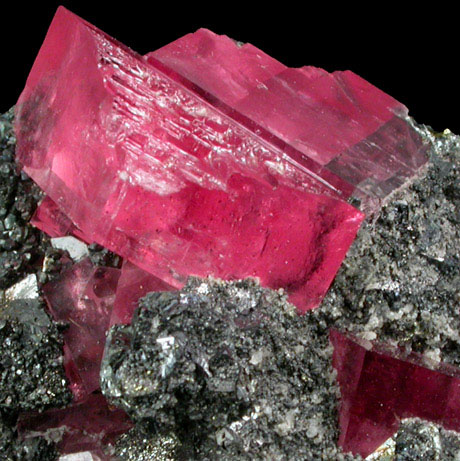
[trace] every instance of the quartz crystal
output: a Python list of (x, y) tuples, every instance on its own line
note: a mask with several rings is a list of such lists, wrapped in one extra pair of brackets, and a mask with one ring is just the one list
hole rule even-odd
[(114, 444), (117, 438), (132, 428), (132, 423), (122, 410), (109, 407), (104, 397), (100, 394), (93, 394), (84, 401), (66, 408), (49, 410), (43, 413), (25, 413), (20, 416), (18, 424), (18, 430), (21, 437), (26, 439), (31, 436), (42, 435), (47, 435), (50, 439), (58, 441), (58, 449), (61, 454), (69, 454), (89, 451), (103, 461), (109, 461), (113, 459), (105, 452), (108, 446)]
[(76, 400), (80, 400), (99, 388), (99, 373), (105, 342), (106, 331), (110, 321), (120, 270), (106, 267), (94, 267), (88, 258), (72, 266), (61, 274), (58, 279), (48, 283), (42, 288), (49, 308), (55, 320), (68, 323), (69, 327), (64, 333), (64, 348), (66, 373), (71, 384), (71, 389)]
[(332, 330), (329, 336), (334, 347), (333, 364), (337, 371), (341, 390), (340, 431), (339, 445), (345, 450), (365, 457), (372, 453), (398, 430), (401, 419), (415, 417), (434, 422), (450, 430), (460, 431), (460, 372), (458, 368), (442, 363), (436, 363), (423, 356), (413, 353), (408, 354), (399, 349), (395, 349), (344, 335), (336, 330)]
[(219, 101), (210, 101), (188, 80), (153, 58), (143, 58), (61, 7), (55, 17), (17, 105), (17, 157), (24, 168), (89, 241), (101, 244), (172, 286), (181, 287), (189, 275), (231, 278), (258, 277), (264, 286), (286, 289), (292, 301), (302, 312), (318, 305), (328, 288), (363, 218), (361, 213), (342, 200), (350, 195), (352, 187), (321, 164), (280, 139), (271, 126), (269, 131)]

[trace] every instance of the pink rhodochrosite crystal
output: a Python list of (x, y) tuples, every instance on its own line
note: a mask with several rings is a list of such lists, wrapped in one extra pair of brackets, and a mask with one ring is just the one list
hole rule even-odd
[(128, 261), (124, 261), (121, 271), (121, 275), (118, 282), (115, 300), (110, 321), (110, 326), (117, 324), (130, 324), (139, 299), (143, 297), (150, 292), (172, 291), (174, 288), (151, 274), (141, 269)]
[(31, 223), (38, 228), (52, 237), (61, 237), (69, 235), (72, 235), (90, 244), (91, 243), (88, 239), (72, 222), (47, 195), (43, 200), (38, 207), (31, 220)]
[(58, 449), (62, 455), (89, 451), (103, 461), (110, 461), (114, 458), (106, 453), (109, 445), (114, 443), (118, 437), (129, 430), (133, 425), (124, 411), (109, 406), (105, 398), (100, 394), (95, 394), (88, 397), (85, 401), (63, 409), (54, 409), (39, 413), (21, 414), (18, 423), (18, 432), (24, 438), (45, 435), (49, 438), (58, 440)]
[(405, 355), (400, 351), (352, 338), (332, 329), (329, 337), (334, 347), (333, 364), (337, 372), (341, 390), (340, 431), (339, 445), (346, 451), (366, 457), (374, 451), (397, 431), (401, 419), (405, 418), (416, 417), (437, 423), (450, 430), (460, 431), (460, 369), (446, 364), (438, 364), (416, 354)]
[(421, 138), (406, 120), (408, 111), (403, 105), (350, 71), (329, 73), (321, 69), (310, 67), (289, 69), (250, 44), (240, 45), (225, 36), (219, 36), (208, 30), (203, 29), (187, 35), (147, 55), (148, 60), (154, 64), (157, 60), (186, 77), (204, 90), (277, 136), (307, 157), (314, 160), (349, 183), (357, 197), (363, 200), (364, 210), (375, 211), (390, 193), (408, 181), (427, 162), (426, 149)]
[[(208, 101), (200, 89), (159, 62), (141, 57), (61, 7), (55, 17), (17, 105), (17, 156), (23, 167), (89, 241), (97, 242), (174, 287), (181, 287), (189, 275), (205, 276), (210, 275), (225, 279), (258, 277), (264, 286), (285, 289), (301, 312), (317, 306), (327, 290), (364, 216), (340, 198), (348, 197), (352, 189), (346, 182), (275, 135), (219, 101)], [(259, 78), (258, 74), (248, 70), (248, 78)], [(275, 65), (265, 75), (276, 72), (279, 66)]]
[(104, 349), (107, 329), (109, 325), (117, 285), (120, 274), (120, 269), (101, 267), (94, 267), (89, 259), (85, 259), (63, 272), (57, 280), (47, 283), (43, 288), (44, 295), (51, 313), (56, 321), (67, 322), (69, 326), (64, 333), (64, 354), (66, 373), (70, 382), (70, 386), (76, 400), (81, 400), (100, 387), (99, 380), (100, 366)]

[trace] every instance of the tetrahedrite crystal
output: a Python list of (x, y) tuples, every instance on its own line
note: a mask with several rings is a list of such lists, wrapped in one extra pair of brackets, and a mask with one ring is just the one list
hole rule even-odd
[(24, 168), (88, 240), (101, 244), (174, 287), (182, 287), (188, 275), (230, 278), (258, 277), (264, 286), (286, 289), (292, 302), (302, 311), (317, 306), (330, 284), (363, 218), (362, 214), (340, 199), (348, 197), (352, 189), (345, 181), (259, 125), (216, 101), (212, 104), (190, 82), (159, 62), (141, 57), (61, 7), (50, 28), (17, 106), (17, 155)]
[(18, 427), (19, 434), (25, 439), (38, 435), (46, 435), (50, 440), (56, 440), (60, 454), (68, 454), (89, 451), (103, 461), (110, 461), (114, 460), (109, 454), (109, 447), (114, 444), (118, 437), (132, 428), (132, 423), (123, 411), (109, 407), (104, 397), (100, 394), (93, 394), (81, 403), (72, 405), (66, 408), (49, 410), (43, 413), (25, 413), (20, 416)]
[(350, 71), (329, 73), (321, 69), (310, 67), (289, 69), (250, 44), (239, 45), (225, 36), (219, 36), (208, 30), (203, 29), (187, 35), (146, 56), (152, 64), (158, 60), (188, 79), (211, 95), (277, 136), (307, 157), (316, 161), (327, 171), (333, 172), (348, 183), (356, 196), (363, 200), (364, 210), (375, 211), (392, 192), (416, 175), (419, 168), (427, 162), (426, 149), (421, 138), (406, 120), (408, 111), (403, 105)]
[(367, 457), (398, 430), (401, 419), (416, 417), (437, 423), (447, 429), (460, 431), (460, 372), (458, 368), (445, 364), (436, 363), (414, 353), (407, 355), (402, 351), (347, 336), (333, 329), (329, 335), (334, 348), (333, 364), (337, 371), (341, 390), (340, 427), (341, 431), (339, 444), (344, 450)]
[(44, 295), (50, 310), (55, 320), (68, 323), (68, 327), (64, 334), (64, 352), (66, 372), (70, 382), (70, 386), (76, 400), (81, 400), (91, 393), (99, 388), (99, 372), (105, 343), (106, 331), (110, 322), (117, 284), (120, 276), (120, 270), (106, 267), (94, 267), (88, 258), (62, 272), (59, 278), (46, 284), (43, 288)]

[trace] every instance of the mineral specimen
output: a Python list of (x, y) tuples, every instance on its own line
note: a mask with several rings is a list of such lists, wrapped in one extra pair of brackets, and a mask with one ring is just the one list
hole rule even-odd
[(281, 459), (353, 459), (343, 455), (336, 447), (336, 388), (330, 363), (331, 351), (325, 332), (320, 326), (308, 321), (308, 316), (298, 317), (294, 308), (281, 293), (262, 288), (253, 281), (225, 282), (192, 278), (183, 290), (150, 294), (143, 298), (130, 326), (113, 326), (110, 331), (101, 371), (102, 391), (112, 403), (127, 411), (132, 418), (160, 437), (175, 433), (184, 446), (193, 451), (187, 459), (252, 460)]
[(33, 265), (43, 255), (44, 251), (39, 233), (28, 222), (41, 195), (40, 191), (26, 175), (18, 172), (14, 157), (15, 137), (13, 130), (13, 109), (6, 114), (0, 115), (0, 290), (5, 289), (17, 282), (28, 272), (30, 272)]
[(122, 266), (121, 273), (117, 286), (115, 299), (110, 320), (110, 326), (117, 324), (127, 324), (131, 323), (132, 316), (137, 306), (138, 300), (151, 292), (170, 291), (175, 289), (150, 273), (144, 271), (128, 261), (125, 261)]
[(363, 218), (362, 214), (338, 198), (348, 196), (341, 180), (322, 170), (320, 165), (301, 156), (266, 140), (258, 128), (249, 129), (190, 90), (183, 79), (137, 55), (61, 7), (50, 28), (17, 106), (17, 155), (24, 168), (89, 240), (99, 243), (175, 287), (181, 286), (189, 275), (213, 275), (225, 278), (259, 277), (263, 285), (275, 288), (284, 287), (301, 311), (317, 306), (332, 280)]
[(334, 347), (334, 356), (333, 365), (337, 370), (341, 391), (340, 426), (341, 430), (339, 444), (344, 450), (359, 454), (364, 457), (370, 454), (397, 431), (401, 418), (417, 417), (438, 423), (446, 428), (460, 432), (460, 370), (452, 366), (430, 362), (427, 358), (414, 353), (408, 354), (401, 350), (348, 337), (333, 329), (330, 336)]
[(105, 342), (105, 336), (110, 320), (120, 271), (114, 268), (93, 266), (89, 259), (85, 259), (79, 263), (72, 266), (61, 274), (59, 278), (43, 286), (44, 295), (50, 310), (55, 320), (68, 323), (70, 327), (64, 332), (65, 350), (65, 366), (75, 398), (80, 400), (99, 388), (99, 373)]

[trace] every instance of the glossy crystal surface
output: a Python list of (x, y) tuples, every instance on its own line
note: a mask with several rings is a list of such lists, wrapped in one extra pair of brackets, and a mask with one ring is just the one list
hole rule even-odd
[(375, 212), (393, 191), (410, 180), (427, 161), (426, 148), (421, 138), (406, 120), (408, 113), (407, 108), (351, 71), (329, 73), (321, 69), (308, 66), (297, 69), (288, 68), (250, 44), (239, 44), (225, 36), (219, 36), (206, 29), (201, 29), (185, 36), (146, 56), (152, 62), (159, 61), (187, 78), (210, 95), (274, 134), (308, 158), (323, 166), (322, 174), (326, 171), (332, 172), (349, 184), (355, 196), (361, 199), (365, 210)]
[(373, 452), (397, 431), (401, 419), (415, 417), (438, 423), (446, 429), (460, 431), (460, 372), (458, 368), (445, 364), (436, 363), (415, 353), (407, 354), (400, 350), (346, 336), (336, 330), (332, 330), (329, 336), (334, 347), (333, 365), (337, 372), (341, 390), (340, 429), (339, 445), (345, 450), (365, 457)]
[(50, 28), (17, 106), (17, 155), (24, 168), (90, 242), (99, 243), (174, 287), (182, 286), (189, 275), (205, 276), (210, 275), (226, 279), (258, 277), (264, 286), (286, 289), (292, 301), (302, 312), (318, 305), (328, 288), (363, 218), (361, 213), (340, 199), (349, 196), (348, 184), (258, 125), (218, 104), (212, 104), (186, 79), (158, 62), (151, 63), (68, 11), (60, 7)]
[(69, 327), (64, 331), (64, 353), (66, 373), (70, 382), (70, 386), (76, 400), (79, 401), (100, 387), (99, 380), (100, 365), (104, 349), (107, 330), (110, 322), (117, 284), (120, 276), (120, 269), (104, 267), (94, 267), (88, 258), (62, 272), (59, 278), (46, 284), (42, 289), (50, 311), (56, 321), (68, 323)]

